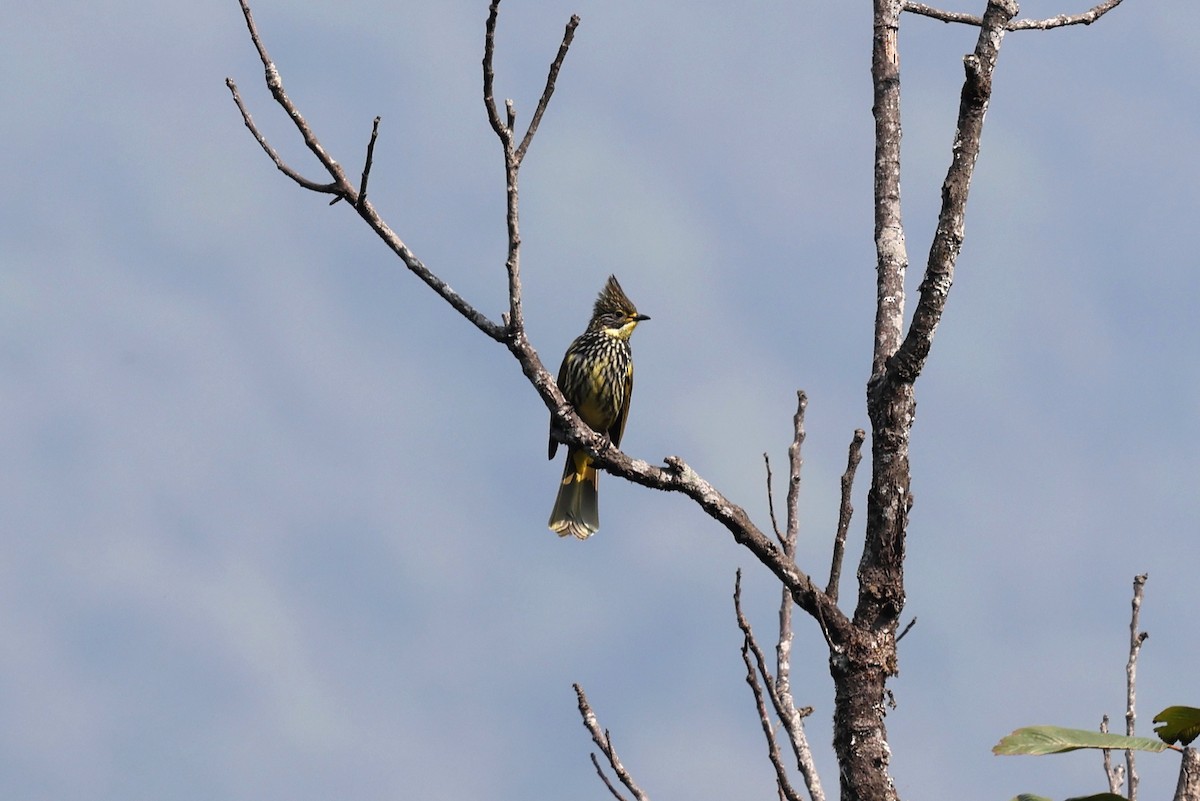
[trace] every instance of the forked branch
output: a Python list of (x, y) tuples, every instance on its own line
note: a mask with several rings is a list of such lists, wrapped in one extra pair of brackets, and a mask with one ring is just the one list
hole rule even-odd
[(897, 800), (896, 784), (888, 773), (891, 754), (884, 722), (888, 679), (897, 673), (896, 632), (905, 601), (904, 570), (908, 516), (912, 504), (909, 444), (915, 412), (914, 384), (923, 367), (945, 305), (962, 239), (966, 198), (979, 148), (984, 114), (990, 98), (992, 73), (1007, 24), (1018, 11), (1014, 0), (989, 0), (975, 50), (964, 58), (966, 70), (951, 164), (942, 193), (942, 211), (912, 319), (905, 332), (905, 288), (908, 259), (900, 205), (901, 143), (899, 31), (903, 0), (874, 0), (872, 66), (875, 130), (875, 176), (876, 311), (871, 375), (867, 393), (867, 409), (871, 424), (871, 484), (868, 492), (864, 543), (858, 571), (858, 596), (852, 619), (853, 635), (845, 649), (829, 662), (835, 683), (834, 744), (843, 780), (842, 798)]
[(579, 15), (572, 15), (566, 26), (560, 47), (550, 67), (546, 81), (529, 126), (519, 145), (515, 145), (515, 110), (510, 100), (506, 104), (506, 121), (501, 121), (494, 98), (494, 73), (493, 62), (495, 47), (495, 33), (500, 0), (493, 0), (490, 6), (485, 35), (485, 50), (483, 62), (484, 76), (484, 98), (490, 124), (500, 138), (512, 152), (517, 166), (522, 161), (530, 145), (556, 86), (557, 78), (580, 21)]
[[(611, 737), (607, 729), (602, 729), (596, 715), (592, 710), (581, 686), (576, 683), (573, 687), (577, 696), (578, 708), (584, 724), (620, 782), (639, 801), (648, 801), (648, 796), (635, 782), (620, 760), (612, 743)], [(621, 801), (625, 801), (624, 797), (608, 779), (594, 754), (592, 754), (592, 761), (598, 774), (614, 797)]]
[[(825, 796), (803, 725), (803, 719), (812, 713), (812, 707), (796, 708), (790, 685), (790, 649), (792, 638), (790, 613), (786, 615), (781, 611), (780, 635), (777, 647), (777, 663), (776, 676), (772, 676), (767, 666), (765, 654), (757, 642), (751, 626), (742, 609), (741, 602), (741, 569), (736, 574), (733, 600), (737, 624), (743, 635), (742, 658), (747, 671), (745, 679), (753, 694), (760, 724), (768, 747), (768, 757), (776, 774), (777, 786), (781, 799), (788, 801), (799, 801), (799, 794), (790, 781), (780, 750), (771, 713), (766, 704), (767, 699), (790, 741), (797, 767), (803, 779), (811, 801), (825, 801)], [(784, 598), (784, 609), (791, 606), (790, 598)]]
[(992, 77), (1008, 22), (1019, 11), (1015, 0), (990, 0), (983, 18), (980, 32), (974, 52), (964, 57), (965, 79), (962, 89), (951, 160), (942, 188), (942, 202), (936, 231), (919, 291), (920, 296), (905, 340), (889, 362), (889, 379), (910, 385), (919, 374), (928, 355), (934, 333), (941, 320), (965, 233), (965, 209), (979, 151), (984, 121), (991, 97)]
[[(824, 801), (825, 797), (803, 724), (803, 718), (812, 712), (811, 708), (797, 710), (791, 688), (791, 653), (794, 640), (793, 621), (794, 599), (785, 587), (782, 593), (779, 612), (779, 632), (776, 647), (776, 675), (773, 679), (767, 669), (764, 656), (755, 639), (749, 623), (743, 615), (740, 603), (742, 573), (738, 570), (734, 598), (737, 622), (744, 635), (742, 655), (747, 667), (747, 681), (753, 692), (768, 745), (768, 756), (776, 771), (778, 788), (782, 797), (790, 799), (796, 796), (782, 763), (772, 724), (763, 701), (763, 691), (757, 677), (761, 675), (776, 714), (788, 736), (797, 765), (812, 801)], [(780, 531), (774, 510), (770, 463), (766, 456), (768, 500), (772, 524), (786, 559), (794, 566), (799, 529), (799, 494), (803, 462), (802, 448), (806, 435), (804, 422), (808, 399), (803, 390), (797, 392), (797, 409), (793, 419), (793, 438), (788, 450), (788, 488), (786, 502), (786, 527)], [(752, 652), (755, 657), (754, 661), (749, 660)]]
[[(1115, 795), (1119, 793), (1124, 783), (1125, 769), (1123, 765), (1112, 765), (1111, 749), (1102, 749), (1102, 764), (1109, 787), (1109, 792)], [(1100, 729), (1101, 734), (1110, 734), (1109, 715), (1103, 714)]]
[[(508, 336), (507, 327), (497, 324), (475, 308), (423, 264), (392, 229), (383, 221), (370, 202), (351, 184), (340, 165), (328, 154), (298, 108), (285, 91), (281, 74), (269, 55), (253, 17), (248, 0), (239, 0), (251, 39), (264, 66), (266, 83), (276, 101), (292, 121), (309, 150), (314, 153), (332, 180), (327, 185), (307, 179), (283, 160), (258, 129), (232, 78), (227, 78), (226, 83), (247, 127), (262, 148), (281, 171), (304, 189), (334, 195), (336, 199), (346, 200), (406, 266), (458, 312), (493, 340), (504, 341)], [(362, 188), (365, 189), (365, 176), (369, 174), (377, 128), (373, 128), (372, 141), (369, 145)]]
[[(769, 695), (778, 715), (780, 713), (779, 696), (776, 682), (771, 676), (767, 668), (764, 653), (755, 640), (752, 630), (741, 608), (741, 569), (736, 572), (734, 597), (735, 612), (738, 625), (743, 634), (741, 653), (747, 672), (745, 680), (752, 690), (759, 719), (768, 747), (768, 756), (776, 775), (777, 787), (781, 798), (787, 801), (800, 801), (800, 796), (792, 785), (782, 759), (770, 713), (767, 708), (764, 694)], [(763, 678), (760, 684), (759, 675)]]
[[(226, 78), (226, 84), (232, 94), (235, 103), (241, 114), (245, 125), (268, 156), (279, 170), (303, 188), (319, 193), (338, 194), (340, 188), (338, 182), (322, 183), (306, 178), (286, 163), (257, 127), (241, 97), (233, 78)], [(268, 70), (267, 81), (271, 85), (272, 73)], [(278, 81), (278, 72), (273, 74)], [(256, 35), (252, 27), (252, 34)], [(246, 8), (248, 15), (250, 9)]]
[(519, 145), (515, 145), (515, 130), (516, 114), (514, 102), (510, 99), (505, 102), (506, 116), (502, 122), (497, 108), (494, 93), (495, 76), (494, 71), (495, 36), (500, 0), (492, 0), (485, 28), (485, 40), (483, 63), (483, 88), (484, 102), (490, 125), (500, 140), (504, 156), (506, 180), (506, 220), (508, 235), (508, 253), (506, 261), (508, 284), (509, 310), (506, 323), (510, 336), (522, 336), (524, 328), (519, 265), (520, 236), (519, 229), (519, 200), (518, 179), (519, 169), (553, 93), (558, 75), (580, 21), (578, 15), (573, 15), (567, 23), (559, 49), (551, 65), (545, 85), (529, 126)]

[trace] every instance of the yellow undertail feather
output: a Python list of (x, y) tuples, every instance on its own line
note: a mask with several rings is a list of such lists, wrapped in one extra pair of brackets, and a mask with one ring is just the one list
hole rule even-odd
[(572, 450), (568, 455), (560, 486), (548, 524), (560, 537), (572, 536), (584, 541), (599, 529), (597, 488), (599, 475), (586, 453)]

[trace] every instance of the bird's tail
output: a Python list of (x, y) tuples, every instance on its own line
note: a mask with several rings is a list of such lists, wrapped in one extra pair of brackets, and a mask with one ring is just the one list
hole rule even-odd
[(548, 524), (560, 537), (571, 535), (581, 540), (587, 539), (599, 529), (597, 488), (598, 484), (598, 473), (591, 463), (591, 459), (585, 452), (571, 448), (569, 452), (556, 500)]

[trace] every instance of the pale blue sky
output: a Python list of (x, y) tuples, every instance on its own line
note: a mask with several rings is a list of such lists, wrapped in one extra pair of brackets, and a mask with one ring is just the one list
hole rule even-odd
[[(236, 1), (191, 4), (69, 3), (9, 8), (0, 37), (0, 168), (9, 182), (0, 202), (0, 519), (0, 774), (12, 799), (459, 799), (603, 798), (570, 686), (582, 682), (628, 766), (654, 799), (774, 798), (773, 783), (743, 672), (730, 599), (735, 568), (745, 567), (747, 608), (767, 638), (778, 597), (764, 570), (688, 502), (604, 478), (601, 532), (589, 542), (560, 541), (544, 528), (560, 467), (545, 460), (546, 413), (510, 357), (437, 300), (347, 210), (298, 189), (272, 167), (243, 127), (223, 82), (232, 75), (267, 135), (302, 172), (321, 176), (267, 92)], [(997, 738), (1024, 723), (1095, 726), (1103, 712), (1121, 718), (1130, 580), (1148, 570), (1140, 732), (1164, 705), (1199, 702), (1191, 678), (1200, 650), (1188, 612), (1195, 598), (1200, 380), (1194, 341), (1200, 56), (1189, 33), (1200, 21), (1193, 3), (1129, 1), (1093, 27), (1009, 35), (1002, 53), (955, 286), (917, 397), (906, 616), (920, 621), (904, 641), (889, 728), (897, 783), (903, 797), (1005, 799), (1025, 790), (1056, 797), (1103, 790), (1098, 758), (1020, 759), (991, 756)], [(639, 379), (624, 446), (641, 459), (678, 454), (767, 526), (762, 452), (782, 471), (797, 387), (809, 392), (801, 567), (825, 576), (847, 443), (865, 418), (873, 294), (869, 3), (505, 0), (498, 31), (497, 88), (527, 121), (569, 14), (584, 18), (522, 176), (525, 308), (532, 343), (553, 367), (611, 271), (651, 320), (634, 337)], [(504, 309), (503, 166), (480, 99), (484, 1), (321, 3), (259, 0), (255, 15), (289, 91), (334, 156), (356, 174), (374, 115), (384, 118), (370, 190), (375, 204), (420, 258), (493, 319)], [(901, 34), (905, 135), (903, 192), (914, 293), (933, 226), (971, 30), (907, 16)], [(836, 793), (830, 740), (831, 688), (819, 632), (801, 618), (793, 681), (829, 792)], [(1167, 797), (1178, 759), (1143, 758), (1143, 798)], [(1026, 2), (1028, 15), (1081, 11), (1085, 3)], [(842, 596), (853, 599), (853, 545)], [(865, 508), (865, 465), (854, 498)]]

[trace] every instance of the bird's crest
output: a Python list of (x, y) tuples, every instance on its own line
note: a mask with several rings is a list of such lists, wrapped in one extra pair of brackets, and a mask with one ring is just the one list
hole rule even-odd
[(623, 339), (629, 337), (638, 322), (649, 319), (649, 316), (639, 314), (636, 307), (624, 292), (614, 275), (610, 275), (595, 303), (589, 329), (598, 330)]

